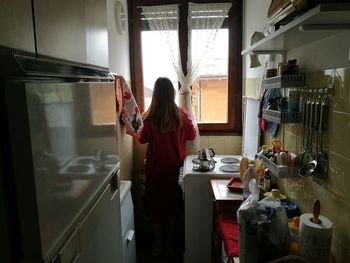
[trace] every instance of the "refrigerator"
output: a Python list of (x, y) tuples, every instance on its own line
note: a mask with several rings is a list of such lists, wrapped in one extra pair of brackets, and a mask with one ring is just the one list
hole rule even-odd
[(3, 259), (7, 262), (121, 262), (119, 175), (119, 162), (116, 126), (117, 115), (116, 110), (114, 78), (106, 69), (77, 64), (72, 64), (58, 60), (16, 55), (1, 55), (0, 60), (1, 118), (3, 135), (1, 140), (0, 201), (1, 243)]

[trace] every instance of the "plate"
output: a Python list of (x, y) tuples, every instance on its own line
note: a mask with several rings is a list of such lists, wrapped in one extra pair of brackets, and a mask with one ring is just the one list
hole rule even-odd
[(219, 169), (225, 172), (239, 172), (240, 170), (239, 166), (237, 165), (232, 164), (228, 164), (226, 165), (222, 165)]
[(227, 187), (230, 191), (243, 191), (243, 184), (240, 178), (232, 177), (230, 181), (228, 182)]
[(231, 157), (224, 157), (226, 158), (222, 158), (221, 161), (223, 163), (238, 163), (239, 161), (239, 159)]

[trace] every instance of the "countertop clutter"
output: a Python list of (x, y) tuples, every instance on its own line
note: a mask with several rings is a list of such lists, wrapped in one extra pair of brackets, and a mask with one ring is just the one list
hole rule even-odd
[[(305, 213), (301, 214), (296, 203), (278, 189), (276, 184), (271, 187), (271, 181), (267, 184), (263, 181), (268, 180), (275, 176), (265, 176), (269, 173), (269, 169), (265, 167), (261, 157), (268, 158), (269, 154), (274, 158), (280, 153), (285, 151), (280, 143), (275, 142), (271, 150), (265, 144), (254, 160), (250, 160), (243, 156), (240, 162), (243, 185), (242, 203), (237, 210), (239, 255), (240, 262), (269, 262), (273, 260), (277, 262), (283, 262), (292, 255), (296, 255), (295, 262), (303, 262), (306, 260), (311, 260), (311, 262), (329, 262), (331, 255), (331, 246), (333, 223), (327, 218), (320, 214), (321, 206), (319, 200), (315, 200), (312, 208)], [(231, 193), (229, 187), (224, 188), (220, 187), (218, 182), (212, 182), (214, 196), (222, 200), (226, 200), (230, 197), (234, 200), (236, 192)], [(288, 168), (288, 155), (286, 155), (286, 160), (281, 160)], [(289, 180), (298, 180), (290, 177)], [(231, 204), (231, 208), (235, 207)], [(221, 235), (225, 235), (225, 231)]]

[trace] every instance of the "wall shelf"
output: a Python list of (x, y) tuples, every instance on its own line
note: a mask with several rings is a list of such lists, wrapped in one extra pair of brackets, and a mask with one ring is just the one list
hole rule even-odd
[(287, 50), (295, 48), (332, 35), (349, 28), (350, 22), (350, 3), (322, 3), (311, 9), (284, 26), (267, 36), (263, 39), (251, 46), (241, 52), (242, 55), (252, 54), (256, 51), (268, 53), (268, 51), (283, 50)]
[(282, 123), (299, 123), (300, 121), (300, 113), (298, 112), (283, 112), (265, 109), (263, 109), (263, 117), (265, 120), (281, 124)]
[(296, 75), (282, 75), (274, 77), (268, 78), (262, 80), (262, 86), (264, 89), (281, 88), (303, 88), (305, 85), (305, 81), (304, 74), (300, 74)]

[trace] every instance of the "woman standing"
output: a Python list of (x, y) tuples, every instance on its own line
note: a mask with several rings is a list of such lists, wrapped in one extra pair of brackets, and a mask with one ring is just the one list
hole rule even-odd
[(139, 140), (142, 143), (148, 143), (146, 158), (146, 167), (145, 171), (146, 177), (145, 208), (148, 215), (154, 228), (154, 233), (153, 252), (158, 255), (164, 251), (171, 254), (173, 250), (176, 227), (176, 220), (182, 200), (182, 192), (178, 183), (179, 169), (183, 164), (185, 156), (185, 142), (188, 140), (194, 140), (196, 135), (196, 131), (188, 114), (182, 109), (175, 104), (175, 91), (172, 82), (167, 78), (160, 77), (156, 81), (154, 87), (152, 101), (144, 122), (144, 127)]

